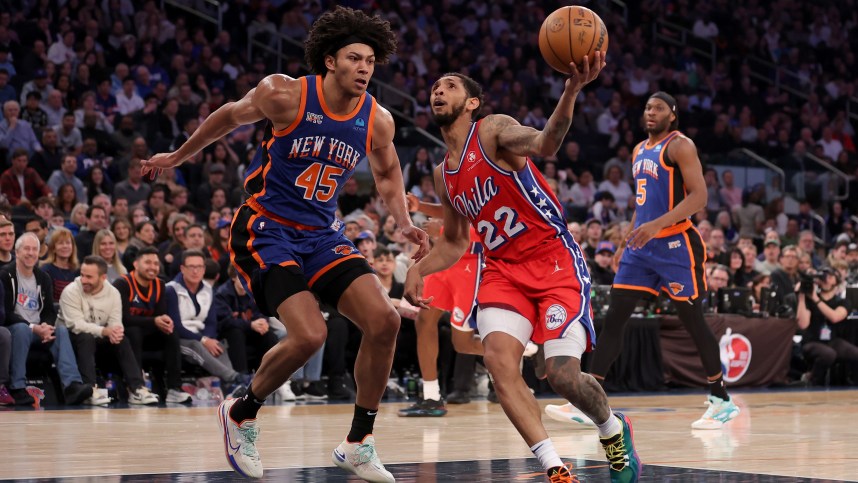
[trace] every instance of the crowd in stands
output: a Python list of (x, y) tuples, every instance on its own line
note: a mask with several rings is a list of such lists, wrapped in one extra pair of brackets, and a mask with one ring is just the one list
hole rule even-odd
[[(150, 404), (159, 400), (142, 381), (142, 370), (155, 366), (164, 374), (161, 399), (184, 403), (191, 397), (182, 387), (182, 368), (218, 377), (229, 391), (241, 391), (265, 350), (286, 335), (282, 324), (262, 316), (229, 264), (227, 241), (233, 212), (244, 201), (243, 174), (267, 128), (264, 123), (239, 128), (177, 169), (166, 170), (155, 182), (143, 179), (140, 160), (181, 146), (215, 108), (243, 96), (274, 68), (271, 55), (246, 56), (249, 40), (275, 46), (279, 35), (301, 41), (327, 5), (318, 1), (223, 1), (221, 30), (151, 0), (0, 0), (0, 159), (0, 258), (5, 314), (0, 325), (0, 403), (30, 403), (25, 387), (28, 350), (46, 347), (56, 363), (67, 402), (102, 404), (104, 372), (95, 353), (113, 352), (132, 403)], [(745, 3), (674, 0), (629, 2), (625, 14), (609, 2), (592, 2), (611, 32), (606, 69), (581, 93), (568, 139), (556, 156), (535, 160), (564, 205), (571, 231), (587, 253), (595, 281), (609, 285), (632, 212), (631, 160), (636, 144), (646, 137), (639, 120), (648, 94), (661, 89), (677, 97), (681, 129), (695, 141), (705, 169), (709, 205), (693, 219), (708, 245), (710, 287), (773, 287), (806, 337), (810, 379), (820, 384), (821, 364), (855, 357), (855, 339), (832, 343), (851, 308), (829, 312), (798, 291), (801, 272), (828, 267), (840, 294), (847, 284), (858, 283), (858, 235), (851, 215), (858, 212), (858, 196), (838, 201), (838, 178), (822, 174), (804, 155), (811, 153), (853, 178), (858, 168), (849, 99), (856, 96), (858, 13), (853, 4), (768, 0)], [(482, 114), (505, 113), (538, 130), (544, 126), (563, 87), (563, 79), (541, 60), (536, 36), (543, 18), (560, 2), (346, 1), (388, 18), (399, 38), (399, 50), (388, 65), (378, 67), (374, 76), (406, 94), (381, 99), (399, 118), (403, 171), (407, 190), (423, 201), (439, 202), (430, 173), (444, 155), (428, 139), (406, 135), (414, 125), (438, 135), (428, 116), (428, 88), (443, 72), (458, 71), (474, 77), (486, 90)], [(339, 201), (347, 235), (372, 262), (396, 300), (412, 251), (371, 186), (353, 178), (344, 187)], [(349, 374), (360, 335), (333, 307), (322, 307), (329, 329), (328, 343), (282, 392), (285, 397), (350, 398)], [(743, 146), (781, 166), (788, 176), (769, 185), (738, 185), (728, 155)], [(717, 45), (715, 61), (699, 56), (691, 47), (651, 41), (653, 29), (671, 35), (657, 20), (668, 20)], [(752, 57), (769, 61), (796, 75), (780, 75), (781, 85), (806, 94), (799, 96), (753, 75)], [(397, 352), (397, 371), (417, 364), (406, 339)], [(285, 74), (304, 75), (299, 57), (284, 62)], [(401, 304), (405, 333), (415, 309)], [(415, 213), (415, 220), (435, 231), (438, 223)], [(790, 199), (799, 207), (787, 213)]]

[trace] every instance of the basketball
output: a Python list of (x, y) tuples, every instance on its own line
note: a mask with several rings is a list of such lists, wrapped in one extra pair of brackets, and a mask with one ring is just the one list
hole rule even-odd
[(597, 51), (606, 52), (608, 45), (608, 34), (604, 23), (600, 17), (590, 9), (579, 6), (565, 6), (554, 11), (544, 20), (539, 33), (539, 47), (543, 57), (550, 66), (559, 72), (566, 74), (572, 73), (568, 63), (573, 62), (580, 66), (583, 62), (584, 55), (588, 56), (590, 62), (593, 62), (593, 54)]

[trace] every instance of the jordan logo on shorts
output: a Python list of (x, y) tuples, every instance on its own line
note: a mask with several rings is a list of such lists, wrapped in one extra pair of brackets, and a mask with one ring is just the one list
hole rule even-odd
[(559, 261), (555, 260), (555, 266), (553, 271), (552, 274), (563, 270), (564, 269), (560, 267), (558, 262)]

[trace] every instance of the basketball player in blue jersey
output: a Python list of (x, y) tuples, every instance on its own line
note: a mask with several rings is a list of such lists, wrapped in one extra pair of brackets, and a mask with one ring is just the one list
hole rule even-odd
[(359, 326), (364, 336), (355, 366), (357, 393), (353, 423), (346, 439), (332, 452), (333, 463), (370, 482), (394, 482), (394, 476), (384, 468), (376, 452), (372, 430), (392, 364), (400, 318), (366, 260), (344, 235), (344, 224), (335, 217), (338, 193), (361, 159), (368, 156), (377, 188), (407, 240), (420, 246), (414, 258), (418, 260), (428, 252), (428, 236), (412, 225), (407, 209), (400, 164), (393, 145), (394, 127), (393, 116), (365, 92), (376, 62), (383, 63), (395, 52), (396, 40), (388, 22), (348, 8), (339, 7), (321, 16), (314, 24), (305, 43), (306, 61), (316, 74), (298, 79), (276, 74), (266, 77), (240, 101), (225, 104), (211, 115), (178, 151), (154, 156), (143, 164), (148, 171), (177, 166), (205, 147), (241, 125), (269, 119), (264, 140), (247, 171), (244, 187), (250, 197), (233, 218), (230, 240), (231, 260), (265, 314), (277, 316), (287, 326), (288, 336), (265, 355), (245, 398), (226, 400), (218, 410), (227, 460), (239, 474), (262, 478), (263, 468), (255, 445), (258, 434), (256, 415), (266, 397), (278, 388), (324, 344), (327, 329), (313, 292)]
[[(711, 394), (708, 398), (709, 407), (703, 416), (692, 424), (692, 429), (718, 429), (738, 415), (739, 409), (727, 393), (723, 379), (718, 341), (705, 321), (701, 297), (707, 291), (704, 270), (706, 251), (701, 237), (689, 218), (707, 205), (707, 190), (696, 148), (691, 140), (678, 131), (677, 103), (673, 97), (663, 92), (657, 92), (649, 98), (645, 108), (644, 117), (649, 138), (636, 146), (633, 157), (633, 172), (636, 190), (636, 209), (631, 224), (633, 228), (627, 238), (610, 294), (609, 307), (589, 371), (601, 383), (622, 349), (623, 331), (637, 304), (643, 298), (664, 291), (672, 299), (678, 315), (696, 344), (708, 379)], [(562, 408), (572, 415), (571, 408), (567, 405)]]

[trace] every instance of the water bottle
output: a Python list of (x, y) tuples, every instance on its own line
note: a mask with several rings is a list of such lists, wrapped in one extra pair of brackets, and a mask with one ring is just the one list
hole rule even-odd
[(417, 387), (418, 389), (417, 379), (414, 377), (409, 375), (409, 379), (406, 388), (407, 394), (409, 398), (417, 398)]
[(114, 400), (117, 400), (116, 387), (114, 382), (112, 373), (109, 373), (105, 382), (105, 387), (108, 393), (108, 397)]
[(220, 380), (216, 379), (212, 381), (211, 386), (210, 395), (211, 393), (211, 399), (219, 402), (223, 401), (224, 397), (223, 393), (220, 386)]
[(143, 375), (144, 385), (145, 386), (147, 390), (152, 391), (152, 384), (149, 373), (144, 371)]

